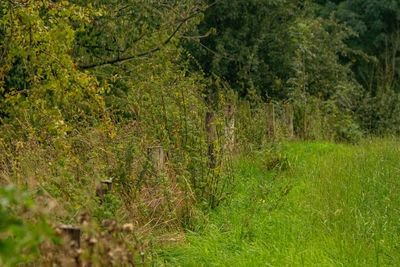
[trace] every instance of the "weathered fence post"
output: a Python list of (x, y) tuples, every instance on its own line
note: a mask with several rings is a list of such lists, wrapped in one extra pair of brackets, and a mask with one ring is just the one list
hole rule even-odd
[(110, 190), (111, 192), (112, 186), (112, 182), (113, 178), (112, 178), (108, 180), (102, 180), (101, 182), (102, 184), (107, 186), (107, 190), (106, 195)]
[(226, 138), (225, 150), (226, 150), (232, 153), (234, 149), (235, 139), (235, 120), (234, 113), (235, 109), (234, 105), (226, 105), (225, 110), (225, 117), (226, 121), (225, 130), (225, 140)]
[(80, 259), (79, 259), (80, 239), (81, 231), (79, 227), (71, 225), (60, 225), (57, 230), (60, 230), (59, 234), (69, 242), (65, 244), (66, 248), (67, 249), (63, 249), (63, 250), (65, 254), (63, 255), (67, 258), (71, 257), (74, 261), (75, 262), (70, 261), (68, 262), (68, 266), (81, 266)]
[(215, 116), (214, 112), (206, 112), (205, 127), (207, 134), (208, 151), (209, 165), (210, 168), (215, 168), (216, 163), (215, 165), (214, 145), (216, 133), (215, 122)]
[(67, 236), (70, 240), (74, 242), (78, 249), (79, 247), (80, 249), (80, 234), (81, 232), (79, 227), (71, 225), (62, 225), (58, 227), (62, 232), (65, 235), (63, 236)]
[(275, 114), (274, 105), (273, 103), (269, 103), (266, 105), (267, 127), (267, 133), (269, 138), (272, 139), (275, 137), (276, 130), (275, 121)]
[(304, 107), (303, 114), (303, 132), (302, 136), (304, 140), (307, 140), (309, 136), (309, 123), (310, 125), (309, 118), (309, 109), (307, 105)]
[(158, 172), (161, 172), (164, 168), (165, 164), (164, 157), (164, 151), (163, 147), (159, 146), (155, 146), (153, 147), (149, 147), (147, 150), (147, 154), (152, 163), (155, 167)]
[(113, 178), (112, 178), (108, 180), (104, 180), (100, 181), (100, 183), (96, 185), (96, 195), (99, 199), (101, 205), (104, 201), (104, 196), (110, 192), (112, 188), (112, 182)]
[(288, 103), (284, 105), (284, 108), (285, 122), (288, 132), (288, 136), (289, 138), (293, 138), (294, 134), (293, 122), (294, 116), (294, 112), (293, 105), (290, 103)]

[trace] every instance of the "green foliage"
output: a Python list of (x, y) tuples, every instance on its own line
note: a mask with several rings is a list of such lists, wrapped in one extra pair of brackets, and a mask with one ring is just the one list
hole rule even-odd
[[(87, 1), (77, 0), (73, 0), (73, 2), (80, 5), (97, 7), (102, 9), (104, 14), (94, 19), (86, 31), (78, 34), (77, 43), (74, 50), (74, 55), (80, 60), (80, 68), (85, 69), (92, 69), (96, 68), (94, 72), (100, 77), (109, 79), (113, 75), (118, 73), (120, 77), (129, 76), (129, 63), (145, 61), (153, 57), (156, 52), (170, 49), (175, 47), (178, 39), (182, 36), (184, 32), (193, 27), (198, 21), (204, 4), (201, 0), (181, 1), (171, 1), (167, 3), (162, 3), (158, 1), (126, 0), (121, 1), (113, 0), (100, 1), (96, 0), (88, 4)], [(123, 76), (121, 72), (125, 72)]]
[[(202, 1), (160, 3), (156, 1), (93, 1), (91, 6), (85, 1), (75, 1), (55, 3), (30, 1), (23, 5), (11, 0), (6, 9), (8, 15), (1, 18), (5, 25), (10, 23), (23, 33), (26, 29), (22, 23), (12, 21), (15, 10), (32, 14), (35, 25), (43, 25), (43, 29), (35, 28), (38, 32), (32, 49), (28, 43), (19, 44), (11, 35), (4, 36), (10, 40), (4, 44), (4, 50), (16, 45), (29, 56), (20, 59), (16, 54), (8, 53), (15, 68), (4, 80), (4, 98), (0, 105), (6, 105), (0, 128), (0, 166), (4, 174), (0, 178), (6, 182), (14, 182), (33, 191), (42, 190), (57, 202), (57, 209), (54, 213), (54, 219), (75, 223), (79, 221), (77, 215), (87, 211), (98, 220), (116, 218), (124, 222), (136, 222), (138, 227), (149, 228), (144, 230), (149, 237), (153, 232), (178, 231), (193, 220), (188, 218), (194, 213), (216, 207), (227, 197), (231, 180), (229, 160), (224, 149), (224, 121), (218, 110), (216, 118), (215, 165), (211, 168), (205, 124), (205, 115), (208, 110), (203, 93), (208, 82), (199, 73), (189, 72), (187, 63), (182, 60), (183, 49), (177, 46), (177, 40), (200, 19)], [(166, 166), (160, 173), (152, 165), (146, 152), (148, 148), (157, 145), (164, 147)], [(94, 189), (98, 180), (115, 177), (112, 191), (100, 206), (96, 200)], [(27, 92), (18, 98), (8, 92), (17, 91), (20, 86)], [(36, 62), (34, 71), (29, 72), (30, 60), (36, 56), (41, 60)], [(38, 83), (31, 83), (31, 77), (40, 77)], [(46, 102), (37, 108), (35, 101)], [(38, 6), (42, 12), (36, 12)], [(8, 125), (15, 122), (13, 128)]]
[(104, 200), (101, 205), (98, 206), (93, 212), (93, 217), (97, 219), (100, 223), (103, 220), (107, 219), (118, 218), (118, 211), (121, 207), (122, 205), (122, 201), (116, 198), (116, 196), (110, 193), (104, 196)]
[[(353, 97), (363, 91), (354, 78), (350, 64), (344, 64), (341, 59), (357, 53), (348, 47), (346, 41), (357, 35), (350, 28), (340, 24), (331, 17), (324, 19), (316, 15), (317, 6), (309, 1), (239, 1), (220, 1), (209, 7), (205, 12), (204, 18), (195, 31), (190, 33), (193, 36), (204, 36), (200, 39), (190, 38), (184, 43), (195, 66), (218, 81), (212, 85), (212, 89), (217, 92), (221, 91), (218, 82), (220, 78), (240, 96), (253, 100), (252, 107), (257, 106), (256, 99), (290, 102), (303, 109), (317, 101), (319, 106), (336, 105), (335, 115), (344, 114), (337, 117), (337, 122), (323, 125), (327, 131), (339, 131), (333, 134), (340, 140), (348, 140), (353, 133), (360, 134), (354, 121), (358, 98)], [(320, 119), (333, 113), (325, 108), (320, 108)], [(264, 131), (246, 131), (247, 136), (257, 135), (262, 136)], [(246, 124), (245, 128), (251, 128), (253, 124)], [(297, 121), (298, 126), (303, 122)], [(350, 119), (350, 123), (343, 122)], [(250, 119), (256, 120), (253, 115)], [(315, 138), (316, 133), (311, 133)], [(329, 117), (334, 120), (334, 116)]]
[[(324, 19), (316, 17), (307, 17), (298, 19), (296, 24), (291, 27), (291, 36), (292, 40), (296, 45), (296, 56), (292, 59), (295, 76), (288, 80), (291, 90), (290, 97), (297, 107), (306, 110), (311, 108), (310, 119), (316, 119), (320, 126), (317, 133), (307, 133), (307, 135), (314, 135), (314, 137), (330, 136), (330, 139), (341, 141), (349, 141), (353, 142), (359, 140), (361, 133), (355, 119), (355, 114), (358, 103), (358, 95), (362, 93), (362, 89), (353, 77), (350, 64), (342, 65), (340, 58), (345, 57), (354, 53), (346, 44), (345, 41), (356, 34), (351, 29), (338, 23), (331, 19)], [(297, 120), (296, 122), (304, 125), (304, 120)]]
[(15, 135), (23, 131), (25, 138), (34, 136), (39, 140), (49, 142), (54, 136), (56, 144), (66, 147), (65, 134), (74, 130), (84, 121), (89, 122), (93, 124), (101, 120), (107, 125), (108, 121), (102, 96), (106, 88), (100, 86), (95, 78), (77, 69), (77, 64), (70, 55), (76, 32), (84, 30), (84, 27), (90, 23), (90, 16), (100, 14), (92, 10), (72, 5), (66, 1), (59, 2), (55, 4), (49, 1), (34, 1), (30, 0), (25, 2), (15, 1), (7, 1), (2, 5), (3, 9), (0, 19), (0, 27), (4, 35), (0, 48), (2, 52), (0, 59), (2, 67), (0, 78), (0, 103), (2, 111), (1, 124), (5, 125), (13, 124), (9, 131), (14, 131)]
[(395, 134), (399, 133), (400, 129), (399, 123), (400, 109), (399, 101), (400, 99), (400, 94), (395, 92), (392, 90), (388, 90), (384, 92), (378, 92), (377, 96), (372, 96), (368, 93), (365, 94), (365, 97), (359, 100), (359, 105), (356, 110), (357, 119), (362, 127), (372, 133), (380, 135), (383, 135), (391, 133)]
[(320, 14), (325, 17), (329, 17), (333, 14), (341, 23), (344, 23), (353, 29), (358, 35), (351, 38), (346, 42), (353, 49), (358, 50), (357, 53), (349, 54), (343, 58), (344, 62), (353, 62), (353, 70), (358, 81), (363, 87), (362, 99), (358, 99), (357, 104), (357, 108), (353, 109), (357, 115), (355, 117), (362, 127), (370, 132), (379, 134), (391, 132), (398, 132), (399, 125), (397, 120), (399, 107), (397, 101), (400, 88), (399, 79), (398, 63), (399, 59), (398, 55), (399, 49), (399, 17), (400, 7), (398, 1), (374, 1), (344, 0), (340, 1), (316, 1), (324, 5), (319, 10)]
[[(287, 41), (289, 28), (295, 17), (298, 1), (268, 1), (262, 0), (246, 1), (237, 0), (233, 1), (207, 1), (210, 5), (204, 13), (204, 19), (195, 31), (192, 31), (185, 45), (200, 65), (202, 70), (209, 75), (215, 75), (227, 81), (232, 88), (238, 92), (241, 97), (253, 93), (266, 97), (284, 97), (286, 92), (278, 83), (286, 80), (289, 75), (290, 67), (289, 57), (293, 49), (292, 44)], [(200, 40), (195, 36), (204, 36)]]
[[(207, 82), (199, 73), (189, 72), (187, 63), (182, 60), (183, 49), (177, 46), (178, 38), (183, 36), (185, 32), (194, 27), (199, 20), (201, 11), (204, 6), (203, 1), (175, 1), (168, 3), (137, 1), (95, 1), (94, 5), (102, 8), (104, 15), (96, 18), (88, 30), (79, 34), (74, 55), (79, 58), (81, 69), (90, 69), (99, 79), (106, 80), (113, 88), (105, 97), (107, 107), (110, 109), (112, 118), (121, 127), (130, 126), (132, 130), (120, 145), (120, 163), (117, 171), (121, 183), (139, 194), (147, 187), (160, 186), (165, 189), (166, 196), (170, 196), (168, 187), (177, 182), (182, 190), (188, 191), (187, 201), (195, 201), (202, 204), (218, 203), (223, 194), (224, 180), (216, 177), (224, 177), (227, 166), (221, 149), (223, 141), (221, 137), (215, 141), (218, 166), (213, 170), (208, 169), (207, 145), (204, 119), (207, 109), (203, 94)], [(147, 160), (143, 158), (143, 151), (153, 145), (161, 145), (166, 152), (169, 175), (175, 177), (174, 181), (165, 182), (154, 182), (154, 170), (148, 167)], [(142, 164), (132, 172), (132, 162), (135, 157)], [(217, 118), (218, 129), (223, 129), (222, 120)], [(136, 187), (132, 189), (131, 183), (135, 183)], [(137, 179), (134, 173), (139, 174)]]
[(26, 192), (19, 192), (15, 186), (9, 185), (11, 186), (0, 186), (0, 233), (1, 237), (0, 242), (0, 266), (16, 266), (17, 264), (31, 262), (39, 253), (39, 245), (52, 235), (52, 231), (44, 219), (39, 217), (35, 221), (31, 219), (30, 222), (26, 220), (27, 215), (34, 210), (33, 202)]
[(302, 99), (307, 99), (308, 95), (318, 97), (323, 100), (327, 100), (331, 99), (339, 92), (353, 91), (357, 89), (357, 84), (352, 80), (350, 67), (340, 63), (339, 56), (348, 54), (351, 50), (346, 45), (344, 41), (354, 34), (351, 30), (331, 20), (327, 20), (312, 17), (306, 18), (300, 17), (290, 29), (290, 37), (296, 48), (295, 54), (292, 59), (292, 69), (295, 74), (293, 78), (289, 79), (288, 83), (292, 85), (293, 91), (292, 93), (295, 101), (299, 101)]
[[(277, 145), (287, 138), (357, 142), (365, 129), (379, 133), (383, 130), (399, 131), (400, 115), (397, 74), (397, 3), (352, 0), (335, 1), (338, 5), (321, 1), (325, 9), (309, 1), (291, 0), (212, 1), (76, 0), (64, 1), (9, 0), (0, 2), (0, 182), (6, 184), (14, 183), (33, 192), (43, 192), (47, 202), (51, 198), (56, 204), (52, 220), (85, 224), (80, 215), (87, 211), (100, 222), (104, 219), (110, 222), (116, 219), (130, 228), (134, 225), (147, 236), (154, 235), (162, 241), (165, 233), (182, 232), (182, 227), (201, 229), (205, 211), (218, 212), (222, 203), (232, 205), (239, 226), (234, 232), (238, 248), (242, 241), (253, 241), (261, 230), (253, 227), (252, 222), (259, 223), (256, 215), (260, 212), (266, 216), (280, 207), (291, 189), (292, 181), (284, 175), (299, 163)], [(36, 219), (26, 218), (8, 206), (1, 210), (9, 220), (4, 225), (17, 224), (33, 235), (23, 250), (19, 240), (22, 232), (13, 226), (8, 231), (9, 248), (22, 254), (15, 261), (30, 261), (42, 237), (40, 228), (31, 228)], [(245, 150), (250, 155), (256, 150), (268, 147), (254, 172), (251, 166), (238, 176), (232, 172), (229, 131), (236, 134), (237, 151)], [(84, 241), (94, 249), (85, 252), (88, 262), (96, 262), (94, 254), (99, 253), (111, 264), (119, 262), (108, 258), (107, 247), (90, 239)], [(100, 205), (94, 191), (99, 180), (114, 178), (112, 190)], [(160, 145), (164, 151), (165, 166), (160, 170), (153, 165), (149, 148)], [(205, 122), (206, 112), (215, 112), (215, 136), (207, 132)], [(285, 109), (287, 104), (293, 105), (294, 136), (290, 136)], [(108, 237), (91, 230), (90, 235), (112, 240), (121, 227), (112, 222)], [(226, 104), (235, 105), (235, 128), (226, 116)], [(276, 126), (272, 135), (269, 128), (272, 116), (268, 114), (271, 102), (275, 109)], [(16, 194), (15, 199), (8, 195), (5, 199), (21, 206), (25, 200)], [(127, 245), (123, 253), (127, 258), (140, 250)], [(136, 239), (134, 235), (121, 234), (114, 241), (119, 242), (126, 237)], [(250, 217), (241, 216), (244, 207), (251, 207)], [(257, 176), (252, 182), (245, 179), (246, 171)], [(71, 247), (69, 260), (74, 261), (76, 251)], [(367, 72), (372, 71), (371, 82), (366, 82)], [(50, 263), (58, 254), (48, 253)], [(250, 199), (265, 206), (248, 204)], [(352, 29), (338, 22), (348, 22)], [(14, 192), (6, 188), (0, 193)], [(259, 174), (268, 169), (268, 176)]]

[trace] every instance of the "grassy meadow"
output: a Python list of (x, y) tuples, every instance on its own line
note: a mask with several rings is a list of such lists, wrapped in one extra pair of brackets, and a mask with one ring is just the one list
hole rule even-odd
[(158, 265), (177, 266), (366, 266), (400, 266), (400, 146), (397, 139), (367, 139), (357, 145), (337, 144), (322, 142), (297, 142), (281, 144), (239, 156), (235, 164), (235, 182), (231, 197), (215, 210), (210, 211), (209, 221), (188, 233), (186, 242), (158, 252)]

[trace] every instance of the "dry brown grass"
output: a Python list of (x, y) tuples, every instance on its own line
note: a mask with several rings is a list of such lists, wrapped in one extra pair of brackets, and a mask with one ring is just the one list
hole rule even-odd
[[(166, 246), (172, 243), (184, 241), (184, 236), (182, 226), (193, 211), (195, 197), (188, 184), (181, 184), (175, 177), (182, 171), (167, 163), (164, 173), (156, 173), (143, 150), (155, 143), (146, 140), (146, 136), (137, 137), (141, 132), (133, 123), (119, 130), (117, 137), (112, 138), (97, 130), (78, 133), (68, 139), (65, 146), (61, 150), (56, 140), (38, 141), (37, 135), (26, 140), (22, 139), (8, 143), (4, 140), (0, 140), (0, 183), (5, 184), (15, 184), (30, 191), (35, 200), (37, 210), (43, 213), (54, 228), (63, 223), (71, 223), (82, 226), (81, 248), (79, 248), (63, 237), (60, 246), (50, 242), (43, 243), (41, 249), (41, 257), (37, 259), (41, 266), (76, 266), (77, 262), (83, 266), (134, 266), (137, 261), (148, 261), (146, 251), (155, 244)], [(105, 220), (93, 220), (90, 215), (99, 207), (94, 191), (96, 184), (100, 179), (115, 177), (111, 194), (122, 202), (122, 206), (118, 209), (115, 219)], [(132, 143), (135, 149), (127, 152)]]

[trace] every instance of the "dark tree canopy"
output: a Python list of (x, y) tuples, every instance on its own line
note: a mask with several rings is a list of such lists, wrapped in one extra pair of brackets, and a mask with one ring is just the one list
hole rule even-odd
[(234, 0), (232, 1), (218, 1), (204, 12), (204, 19), (198, 27), (197, 31), (191, 32), (192, 36), (207, 36), (199, 40), (192, 38), (188, 40), (186, 45), (190, 52), (198, 61), (205, 73), (216, 75), (224, 79), (237, 91), (243, 96), (247, 94), (249, 89), (253, 89), (263, 96), (270, 95), (282, 96), (285, 94), (276, 87), (274, 81), (283, 76), (287, 76), (290, 68), (288, 57), (294, 46), (289, 41), (289, 27), (295, 19), (296, 12), (302, 12), (297, 7), (297, 1), (293, 0), (289, 1), (281, 0), (274, 1), (256, 0), (248, 1)]

